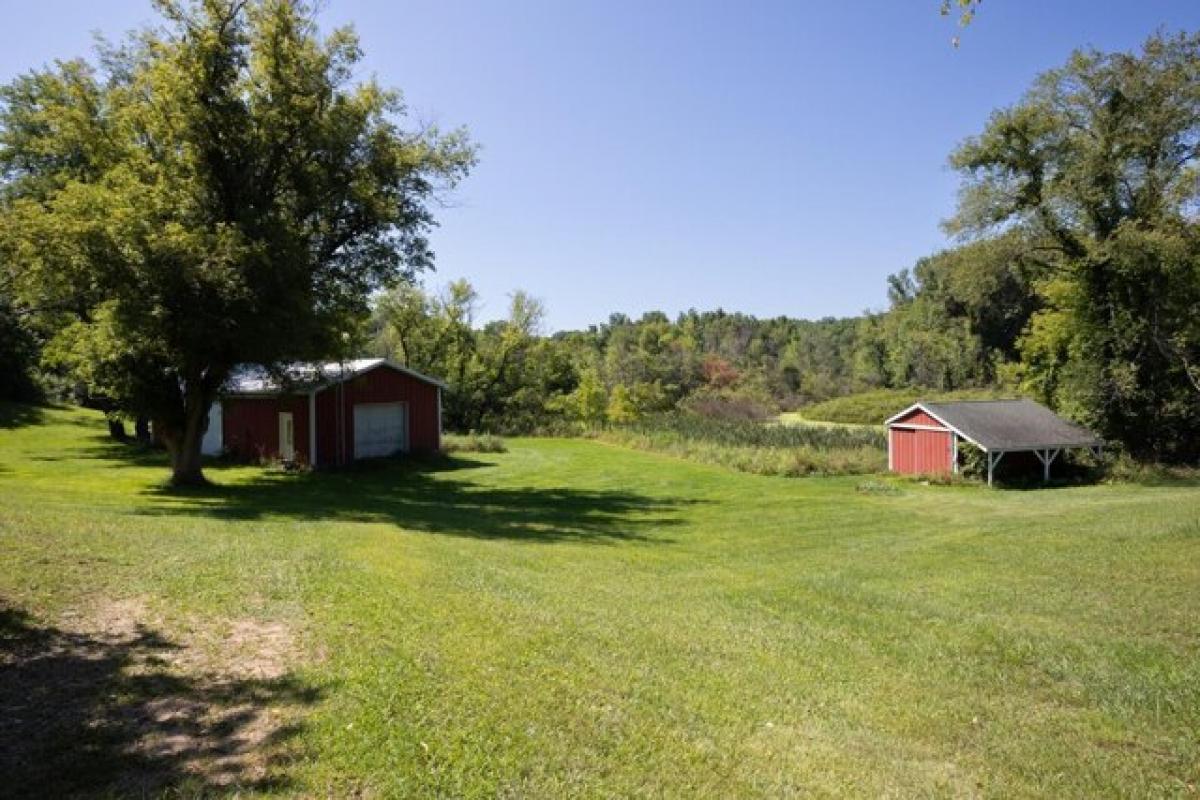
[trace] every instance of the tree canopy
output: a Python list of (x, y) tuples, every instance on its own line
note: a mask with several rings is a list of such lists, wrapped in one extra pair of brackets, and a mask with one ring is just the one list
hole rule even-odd
[(342, 335), (366, 312), (372, 291), (405, 281), (434, 260), (427, 237), (439, 192), (453, 186), (474, 163), (474, 152), (464, 133), (402, 127), (405, 109), (397, 92), (353, 77), (362, 53), (352, 29), (338, 29), (322, 37), (306, 4), (292, 0), (157, 0), (163, 23), (99, 51), (95, 63), (77, 59), (23, 75), (0, 90), (0, 257), (15, 301), (50, 333), (47, 354), (128, 411), (150, 416), (172, 453), (176, 483), (201, 482), (199, 448), (209, 405), (236, 364), (275, 366), (294, 359), (327, 357), (338, 352)]
[(1200, 308), (1200, 229), (1196, 226), (1200, 192), (1200, 34), (1150, 37), (1139, 54), (1077, 51), (1064, 67), (1043, 74), (1018, 104), (994, 113), (983, 132), (962, 144), (950, 161), (965, 176), (957, 215), (947, 224), (951, 231), (985, 239), (999, 231), (1024, 243), (1018, 258), (1038, 270), (1037, 288), (1043, 307), (1034, 314), (1019, 346), (1024, 356), (1024, 379), (1053, 403), (1070, 408), (1103, 433), (1141, 456), (1172, 460), (1200, 457), (1200, 330), (1195, 309)]

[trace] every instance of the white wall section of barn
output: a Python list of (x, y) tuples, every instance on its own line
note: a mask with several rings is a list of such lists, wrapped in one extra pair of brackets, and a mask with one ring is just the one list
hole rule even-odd
[(218, 400), (210, 406), (208, 417), (208, 425), (201, 443), (201, 454), (211, 456), (220, 455), (223, 449), (223, 438), (222, 405)]

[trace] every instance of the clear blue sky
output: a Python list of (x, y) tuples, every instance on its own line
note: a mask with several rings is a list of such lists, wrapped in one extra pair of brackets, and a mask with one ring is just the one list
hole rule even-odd
[[(957, 27), (937, 14), (938, 0), (851, 2), (566, 1), (326, 0), (322, 24), (355, 23), (367, 55), (363, 71), (403, 90), (415, 116), (449, 127), (465, 124), (482, 147), (480, 167), (462, 186), (434, 238), (440, 267), (431, 284), (467, 276), (483, 294), (485, 319), (501, 315), (510, 291), (523, 288), (546, 301), (551, 330), (604, 321), (610, 312), (726, 308), (766, 316), (839, 317), (884, 305), (885, 276), (946, 244), (937, 224), (952, 211), (957, 181), (944, 162), (954, 144), (980, 129), (992, 108), (1013, 102), (1038, 72), (1062, 63), (1072, 48), (1130, 49), (1159, 27), (1169, 31), (1200, 28), (1200, 4), (1194, 0), (988, 0), (956, 51), (949, 43)], [(114, 35), (153, 17), (147, 0), (6, 0), (0, 38), (0, 81), (54, 59), (88, 53), (92, 30)]]

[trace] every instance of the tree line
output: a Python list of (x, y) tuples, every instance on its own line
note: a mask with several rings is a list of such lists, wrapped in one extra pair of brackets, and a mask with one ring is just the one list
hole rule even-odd
[(890, 308), (880, 313), (812, 321), (785, 317), (762, 319), (738, 312), (689, 310), (672, 318), (658, 310), (634, 318), (619, 313), (585, 329), (545, 334), (543, 305), (524, 291), (514, 292), (505, 318), (478, 324), (479, 297), (468, 281), (458, 279), (435, 291), (416, 285), (400, 286), (380, 297), (361, 337), (367, 351), (448, 380), (444, 420), (452, 429), (515, 433), (559, 430), (632, 421), (643, 416), (678, 411), (735, 419), (766, 420), (781, 412), (836, 397), (879, 388), (923, 388), (942, 391), (1007, 384), (1017, 389), (1018, 340), (1038, 307), (1030, 278), (1002, 245), (971, 244), (921, 260), (913, 269), (890, 276)]
[[(373, 319), (377, 351), (450, 376), (454, 388), (453, 422), (459, 426), (523, 430), (563, 420), (592, 424), (682, 407), (714, 414), (755, 416), (874, 387), (919, 387), (937, 390), (996, 385), (1033, 396), (1093, 428), (1138, 458), (1175, 462), (1200, 461), (1200, 35), (1153, 35), (1138, 53), (1076, 52), (1064, 66), (1041, 75), (1020, 101), (993, 114), (981, 133), (966, 140), (949, 158), (962, 177), (959, 207), (945, 227), (959, 242), (888, 278), (889, 308), (857, 318), (810, 321), (691, 311), (672, 319), (656, 311), (634, 320), (619, 314), (587, 330), (537, 336), (540, 305), (518, 292), (508, 319), (473, 330), (474, 292), (461, 282), (437, 298), (410, 286), (384, 298)], [(430, 344), (427, 330), (457, 326), (453, 349)]]
[(445, 399), (444, 419), (451, 428), (516, 432), (550, 429), (565, 424), (619, 422), (704, 401), (740, 407), (745, 414), (759, 416), (852, 390), (851, 361), (856, 319), (809, 321), (781, 318), (761, 321), (745, 314), (688, 311), (672, 320), (662, 312), (650, 312), (635, 320), (619, 313), (585, 330), (544, 334), (545, 307), (523, 290), (513, 293), (505, 318), (477, 326), (478, 295), (467, 281), (460, 279), (433, 293), (419, 286), (401, 286), (381, 297), (367, 330), (370, 351), (445, 378), (451, 387)]

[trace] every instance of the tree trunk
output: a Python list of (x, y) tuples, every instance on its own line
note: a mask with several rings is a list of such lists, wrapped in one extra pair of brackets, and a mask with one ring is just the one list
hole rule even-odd
[(172, 475), (171, 482), (173, 486), (203, 486), (209, 484), (202, 471), (200, 439), (189, 441), (184, 437), (177, 441), (176, 448), (171, 451), (172, 463)]
[(137, 416), (135, 423), (135, 437), (139, 444), (148, 447), (152, 445), (152, 440), (149, 419), (145, 416)]
[(107, 420), (108, 429), (110, 437), (116, 441), (125, 442), (129, 439), (124, 426), (124, 422), (119, 417), (109, 416)]
[(189, 391), (185, 397), (184, 424), (182, 429), (174, 433), (168, 441), (172, 464), (172, 486), (202, 486), (208, 483), (202, 471), (201, 445), (207, 422), (209, 403), (200, 391)]

